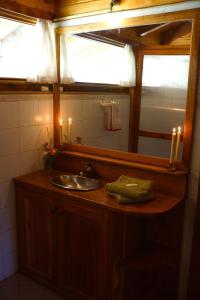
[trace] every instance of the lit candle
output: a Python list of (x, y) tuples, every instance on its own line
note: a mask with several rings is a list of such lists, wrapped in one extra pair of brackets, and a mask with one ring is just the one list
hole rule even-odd
[(63, 123), (61, 118), (60, 121), (60, 145), (63, 145), (63, 127), (62, 129), (63, 125), (62, 127)]
[(179, 126), (178, 128), (177, 135), (176, 150), (175, 156), (175, 160), (178, 160), (179, 156), (180, 143), (181, 137), (181, 127)]
[(70, 117), (68, 120), (68, 143), (71, 144), (72, 142), (71, 129), (72, 124), (72, 120)]
[(173, 164), (174, 160), (174, 154), (175, 146), (176, 134), (176, 130), (177, 129), (173, 128), (172, 136), (171, 145), (170, 160), (170, 164)]

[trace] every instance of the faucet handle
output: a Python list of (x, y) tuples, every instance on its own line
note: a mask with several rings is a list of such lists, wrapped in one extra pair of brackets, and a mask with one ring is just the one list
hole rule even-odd
[(95, 169), (93, 165), (90, 163), (88, 163), (87, 165), (86, 163), (85, 170), (79, 173), (81, 174), (79, 175), (89, 177), (91, 178), (95, 178), (98, 177), (98, 174), (97, 174)]

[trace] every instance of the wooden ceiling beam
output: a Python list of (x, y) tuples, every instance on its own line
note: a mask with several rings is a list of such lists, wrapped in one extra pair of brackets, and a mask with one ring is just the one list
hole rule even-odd
[(181, 44), (179, 43), (186, 44), (190, 44), (191, 40), (191, 35), (192, 25), (190, 21), (188, 21), (183, 23), (177, 24), (177, 26), (170, 29), (166, 31), (161, 34), (161, 45), (174, 44)]

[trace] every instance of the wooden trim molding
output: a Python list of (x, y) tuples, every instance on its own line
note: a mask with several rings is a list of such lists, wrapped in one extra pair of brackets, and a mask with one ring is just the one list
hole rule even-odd
[(139, 136), (147, 137), (150, 138), (154, 138), (167, 140), (171, 140), (171, 134), (166, 133), (152, 132), (149, 131), (139, 130)]
[[(139, 130), (139, 136), (147, 137), (150, 138), (154, 138), (167, 140), (171, 140), (171, 134), (169, 133), (153, 132), (151, 131)], [(183, 141), (183, 135), (181, 135), (181, 141)]]
[(119, 86), (115, 85), (107, 84), (87, 83), (78, 83), (77, 81), (77, 83), (66, 85), (62, 85), (63, 87), (63, 92), (78, 92), (82, 93), (89, 92), (96, 92), (117, 93), (128, 94), (129, 92), (129, 88)]
[(54, 126), (53, 131), (54, 129), (54, 145), (55, 147), (59, 147), (60, 141), (60, 132), (59, 128), (60, 122), (60, 87), (59, 83), (57, 83), (53, 85), (53, 110)]
[(31, 17), (14, 12), (1, 8), (0, 9), (0, 17), (2, 17), (8, 19), (13, 20), (24, 23), (28, 24), (35, 25), (37, 21), (37, 19), (33, 17)]
[(199, 9), (195, 16), (195, 18), (193, 22), (193, 30), (191, 48), (190, 58), (189, 79), (188, 84), (187, 97), (188, 101), (187, 102), (185, 119), (184, 128), (183, 151), (183, 160), (187, 166), (189, 166), (191, 157), (192, 147), (193, 130), (194, 124), (195, 109), (197, 93), (198, 82), (199, 66), (200, 41), (200, 12)]
[[(78, 155), (79, 157), (83, 156), (83, 157), (87, 156), (88, 160), (94, 156), (99, 158), (97, 159), (100, 160), (111, 160), (115, 161), (119, 164), (123, 165), (134, 164), (146, 165), (146, 168), (151, 165), (151, 168), (158, 168), (163, 170), (163, 172), (168, 172), (172, 173), (169, 170), (169, 160), (165, 158), (149, 156), (141, 154), (120, 151), (107, 149), (102, 149), (90, 146), (80, 144), (74, 145), (76, 144), (65, 144), (59, 148), (62, 148), (60, 149), (66, 152), (66, 154), (69, 152), (74, 156)], [(175, 163), (176, 169), (175, 173), (179, 174), (176, 172), (182, 172), (187, 173), (187, 169), (185, 167), (182, 162), (178, 161), (176, 162)]]
[(58, 81), (58, 83), (55, 83), (53, 86), (53, 115), (54, 129), (53, 127), (54, 133), (54, 146), (57, 147), (59, 146), (60, 142), (60, 100), (60, 37), (57, 33), (55, 34), (56, 50), (57, 69)]
[(143, 56), (141, 52), (142, 51), (134, 50), (135, 55), (136, 59), (136, 85), (134, 88), (130, 89), (131, 105), (130, 109), (131, 113), (130, 119), (129, 138), (129, 151), (132, 152), (137, 152), (138, 150), (138, 135), (140, 119), (141, 98), (142, 79), (143, 61)]
[(53, 86), (52, 84), (44, 83), (32, 83), (28, 82), (24, 79), (6, 78), (0, 78), (0, 93), (3, 92), (11, 92), (9, 93), (18, 92), (38, 92), (42, 92), (42, 86), (44, 86), (48, 87), (49, 91), (47, 91), (53, 93)]
[(186, 46), (184, 47), (183, 45), (179, 46), (165, 46), (163, 50), (163, 46), (152, 46), (148, 45), (141, 48), (141, 50), (145, 56), (146, 54), (157, 55), (190, 55), (190, 47)]

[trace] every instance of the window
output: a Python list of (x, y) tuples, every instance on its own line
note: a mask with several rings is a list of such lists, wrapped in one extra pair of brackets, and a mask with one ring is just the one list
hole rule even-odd
[(71, 72), (72, 78), (77, 82), (99, 83), (104, 84), (119, 84), (121, 79), (120, 76), (120, 71), (121, 67), (124, 48), (109, 44), (75, 36), (71, 36), (73, 37), (68, 38), (68, 61), (70, 65), (69, 67)]
[(144, 57), (142, 85), (148, 87), (166, 87), (186, 89), (187, 87), (188, 76), (189, 64), (189, 55), (145, 55)]
[(33, 26), (25, 24), (15, 21), (8, 20), (0, 17), (0, 29), (1, 27), (0, 34), (0, 78), (26, 78), (27, 73), (29, 56), (30, 52), (28, 48), (33, 40), (31, 34)]

